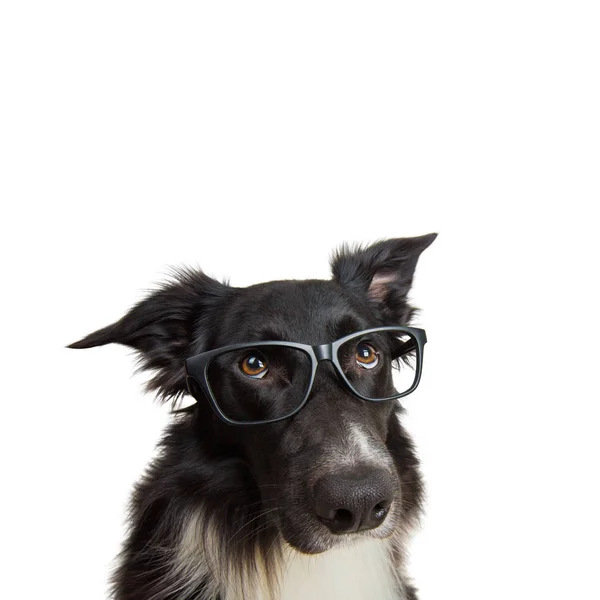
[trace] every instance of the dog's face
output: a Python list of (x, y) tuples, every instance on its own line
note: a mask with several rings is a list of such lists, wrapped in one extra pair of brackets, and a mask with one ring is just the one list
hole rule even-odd
[[(261, 491), (265, 509), (274, 508), (274, 518), (288, 543), (305, 552), (321, 552), (363, 530), (376, 537), (387, 537), (393, 529), (399, 516), (401, 488), (393, 459), (386, 445), (390, 424), (395, 417), (394, 402), (373, 403), (360, 400), (349, 391), (328, 363), (320, 363), (307, 405), (296, 415), (279, 423), (243, 428), (219, 424), (222, 436), (235, 438)], [(228, 305), (221, 318), (221, 329), (215, 341), (217, 347), (233, 343), (269, 340), (292, 341), (314, 345), (334, 341), (348, 334), (381, 325), (367, 297), (352, 293), (336, 282), (318, 281), (284, 281), (258, 285), (242, 290)], [(245, 381), (243, 375), (226, 371), (222, 374), (230, 403), (238, 402), (248, 396), (250, 387), (269, 383)], [(386, 386), (387, 370), (376, 375)], [(369, 511), (380, 511), (378, 516), (360, 513)], [(355, 369), (363, 369), (355, 360)], [(352, 493), (356, 496), (354, 503), (349, 497)]]
[[(276, 423), (243, 427), (227, 425), (206, 409), (208, 401), (197, 394), (198, 405), (205, 422), (201, 431), (244, 462), (260, 496), (262, 509), (290, 545), (305, 553), (318, 553), (345, 542), (365, 537), (388, 538), (410, 514), (420, 492), (411, 447), (397, 421), (398, 404), (394, 401), (370, 402), (359, 399), (342, 383), (329, 363), (321, 362), (307, 403), (295, 416)], [(78, 342), (72, 347), (88, 347), (114, 342), (128, 344), (141, 352), (146, 367), (158, 371), (149, 385), (166, 397), (176, 397), (186, 391), (183, 361), (188, 357), (207, 350), (237, 343), (280, 340), (315, 345), (334, 341), (355, 332), (379, 326), (408, 324), (413, 310), (406, 300), (419, 254), (436, 238), (431, 235), (381, 242), (365, 249), (339, 251), (332, 260), (333, 276), (332, 281), (279, 281), (237, 289), (218, 283), (199, 272), (182, 272), (175, 283), (169, 284), (135, 307), (121, 321)], [(250, 385), (262, 385), (247, 380), (238, 372), (222, 371), (217, 382), (225, 403), (243, 403)], [(390, 365), (383, 365), (369, 375), (385, 396), (391, 385)], [(361, 361), (350, 361), (348, 368), (363, 376)]]

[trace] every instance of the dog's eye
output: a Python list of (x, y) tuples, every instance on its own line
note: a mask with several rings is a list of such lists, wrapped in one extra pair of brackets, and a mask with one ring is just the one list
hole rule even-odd
[(362, 367), (367, 369), (371, 369), (378, 365), (379, 359), (379, 354), (373, 346), (367, 343), (362, 342), (358, 344), (356, 351), (356, 360), (358, 365)]
[(263, 356), (257, 353), (253, 353), (244, 357), (240, 364), (241, 371), (247, 376), (254, 379), (261, 379), (268, 373), (268, 369), (266, 361)]

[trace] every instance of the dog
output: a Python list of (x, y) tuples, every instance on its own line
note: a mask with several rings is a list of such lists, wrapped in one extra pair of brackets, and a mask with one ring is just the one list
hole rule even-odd
[(159, 446), (160, 452), (133, 490), (129, 514), (129, 531), (110, 585), (115, 600), (359, 600), (416, 600), (417, 593), (405, 570), (406, 543), (422, 509), (423, 485), (413, 444), (401, 424), (402, 410), (391, 375), (392, 364), (411, 362), (397, 356), (409, 350), (413, 359), (425, 340), (423, 331), (409, 328), (416, 310), (407, 299), (420, 253), (434, 241), (437, 233), (417, 237), (382, 240), (369, 246), (342, 246), (331, 257), (332, 279), (272, 281), (239, 289), (212, 279), (200, 270), (182, 269), (117, 322), (71, 344), (70, 348), (88, 348), (114, 343), (126, 345), (138, 351), (142, 368), (153, 372), (147, 386), (163, 401), (177, 402), (188, 393), (197, 401), (177, 410)]

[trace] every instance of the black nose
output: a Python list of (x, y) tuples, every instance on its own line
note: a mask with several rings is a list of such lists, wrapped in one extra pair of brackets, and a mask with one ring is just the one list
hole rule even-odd
[(333, 533), (341, 534), (376, 528), (384, 521), (393, 499), (393, 483), (390, 474), (385, 470), (373, 468), (358, 469), (339, 471), (325, 476), (318, 480), (313, 489), (316, 513), (318, 517)]

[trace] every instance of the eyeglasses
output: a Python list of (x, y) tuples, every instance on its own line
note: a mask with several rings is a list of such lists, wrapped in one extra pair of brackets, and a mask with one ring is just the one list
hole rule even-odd
[(218, 416), (225, 422), (234, 425), (253, 425), (277, 422), (295, 415), (308, 401), (319, 363), (328, 360), (345, 386), (357, 397), (366, 401), (379, 402), (401, 398), (413, 392), (419, 384), (422, 368), (424, 346), (427, 340), (425, 330), (417, 328), (396, 326), (374, 328), (354, 333), (331, 343), (315, 346), (284, 341), (265, 341), (231, 345), (205, 352), (189, 358), (185, 362), (188, 387), (191, 394), (198, 400), (205, 396)]

